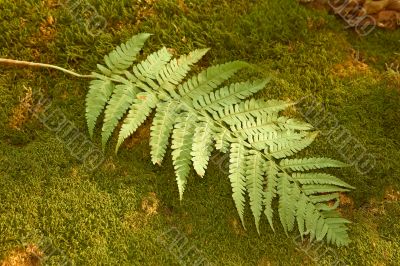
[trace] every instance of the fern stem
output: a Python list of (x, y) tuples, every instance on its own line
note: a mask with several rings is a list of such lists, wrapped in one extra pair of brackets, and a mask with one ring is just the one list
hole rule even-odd
[(53, 65), (49, 64), (37, 63), (25, 61), (16, 60), (10, 59), (0, 58), (0, 63), (7, 64), (24, 66), (39, 67), (50, 68), (55, 69), (74, 76), (81, 78), (94, 78), (94, 76), (92, 75), (85, 75), (79, 74), (69, 70)]

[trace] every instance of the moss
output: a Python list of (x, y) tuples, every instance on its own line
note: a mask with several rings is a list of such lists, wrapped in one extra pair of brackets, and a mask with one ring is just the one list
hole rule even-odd
[[(88, 1), (108, 23), (98, 36), (90, 36), (85, 29), (84, 13), (70, 11), (71, 6), (56, 5), (54, 1), (0, 1), (0, 56), (55, 64), (89, 74), (108, 51), (135, 33), (145, 31), (154, 33), (143, 54), (164, 45), (185, 53), (195, 48), (212, 47), (204, 61), (204, 65), (240, 59), (253, 63), (255, 72), (244, 72), (244, 76), (272, 75), (275, 81), (260, 96), (296, 101), (312, 94), (340, 124), (376, 158), (376, 165), (367, 174), (360, 174), (355, 167), (334, 172), (358, 189), (348, 195), (354, 202), (354, 208), (345, 212), (345, 216), (353, 220), (350, 233), (353, 242), (346, 249), (335, 249), (327, 255), (315, 246), (310, 250), (294, 241), (295, 235), (286, 236), (277, 223), (275, 235), (263, 220), (261, 237), (256, 233), (249, 210), (246, 217), (247, 231), (241, 229), (231, 197), (230, 186), (226, 177), (223, 157), (214, 157), (205, 178), (201, 179), (192, 174), (183, 201), (180, 203), (169, 156), (160, 168), (151, 164), (147, 139), (136, 140), (123, 148), (117, 156), (109, 149), (100, 168), (90, 172), (79, 159), (72, 155), (65, 142), (38, 120), (25, 121), (18, 132), (8, 126), (13, 110), (25, 93), (24, 86), (40, 92), (52, 102), (52, 110), (59, 110), (81, 132), (87, 135), (84, 117), (84, 100), (88, 83), (56, 71), (44, 69), (22, 69), (1, 65), (0, 80), (0, 200), (0, 257), (4, 258), (14, 250), (22, 248), (24, 239), (43, 250), (43, 239), (51, 239), (53, 247), (63, 251), (68, 258), (77, 264), (113, 264), (178, 265), (177, 250), (159, 239), (172, 228), (177, 228), (188, 247), (197, 247), (204, 257), (218, 265), (300, 265), (327, 264), (338, 258), (351, 265), (397, 262), (400, 249), (398, 244), (399, 210), (397, 203), (387, 205), (388, 212), (378, 219), (364, 208), (372, 198), (382, 202), (387, 187), (399, 183), (399, 92), (385, 71), (385, 63), (397, 62), (399, 32), (376, 31), (362, 39), (344, 28), (343, 23), (325, 12), (307, 9), (291, 1), (177, 1), (169, 0), (147, 1)], [(306, 154), (321, 154), (344, 160), (338, 145), (322, 135)], [(150, 215), (142, 208), (143, 200), (154, 194), (158, 200), (157, 213)], [(49, 263), (57, 264), (64, 258), (59, 254), (47, 258)], [(367, 65), (369, 71), (363, 71), (359, 62)], [(100, 143), (96, 135), (95, 146)]]

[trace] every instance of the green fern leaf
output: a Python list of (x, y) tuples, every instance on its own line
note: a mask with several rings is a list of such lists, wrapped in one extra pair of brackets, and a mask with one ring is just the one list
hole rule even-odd
[(272, 202), (275, 197), (276, 197), (277, 192), (278, 178), (277, 180), (278, 170), (274, 162), (270, 161), (269, 161), (265, 163), (266, 173), (266, 187), (264, 195), (264, 201), (263, 201), (265, 208), (264, 213), (266, 216), (271, 228), (274, 230), (273, 223), (273, 213)]
[(321, 241), (325, 236), (327, 234), (328, 230), (329, 229), (327, 224), (325, 223), (325, 219), (321, 218), (319, 219), (318, 220), (316, 226), (316, 239), (317, 241)]
[(321, 157), (323, 158), (313, 158), (291, 159), (284, 159), (280, 161), (280, 167), (285, 170), (288, 169), (294, 171), (305, 171), (309, 170), (325, 168), (330, 167), (345, 167), (349, 165), (333, 159), (327, 158)]
[(173, 128), (178, 109), (179, 103), (175, 101), (171, 101), (169, 102), (161, 102), (157, 107), (156, 111), (151, 128), (150, 138), (151, 154), (153, 164), (158, 164), (160, 165), (165, 155), (168, 144), (168, 141)]
[(354, 189), (354, 187), (350, 185), (336, 177), (332, 175), (324, 173), (292, 173), (292, 178), (301, 184), (305, 185), (308, 184), (315, 184), (326, 185), (324, 184), (334, 185), (351, 189)]
[(300, 194), (298, 201), (296, 205), (296, 218), (299, 232), (302, 239), (305, 234), (305, 223), (306, 211), (308, 200), (308, 199), (304, 194)]
[(156, 80), (158, 75), (165, 65), (171, 60), (172, 54), (164, 47), (159, 50), (151, 54), (143, 61), (137, 65), (133, 66), (132, 73), (124, 72), (128, 78), (131, 82), (135, 82), (139, 80), (143, 82), (148, 82), (152, 80)]
[(194, 168), (198, 175), (202, 177), (204, 176), (213, 147), (213, 139), (214, 125), (212, 120), (208, 120), (199, 123), (196, 127), (195, 132), (193, 138), (193, 143), (192, 150), (191, 154)]
[(310, 201), (315, 204), (323, 202), (329, 202), (334, 201), (339, 202), (339, 193), (330, 193), (332, 194), (314, 195), (309, 196)]
[(105, 113), (105, 117), (102, 132), (102, 140), (103, 148), (108, 140), (119, 121), (132, 103), (136, 94), (139, 92), (138, 86), (143, 89), (143, 86), (147, 86), (138, 80), (148, 80), (155, 77), (166, 63), (170, 60), (171, 56), (168, 51), (164, 48), (148, 56), (145, 61), (142, 62), (133, 68), (133, 72), (137, 75), (127, 80), (117, 75), (113, 75), (113, 79), (116, 79), (125, 84), (119, 87), (119, 89), (114, 90), (114, 94), (109, 101)]
[(229, 150), (229, 146), (233, 139), (232, 138), (231, 133), (228, 129), (219, 127), (218, 127), (214, 130), (216, 130), (214, 137), (215, 142), (216, 142), (215, 146), (217, 150), (219, 150), (224, 153), (228, 152)]
[(218, 122), (223, 121), (229, 125), (234, 125), (240, 123), (249, 119), (253, 119), (258, 117), (271, 116), (277, 116), (278, 112), (283, 110), (292, 105), (293, 104), (284, 101), (276, 100), (252, 99), (247, 100), (237, 104), (225, 107), (224, 109), (217, 112), (213, 112), (213, 116)]
[(246, 159), (247, 151), (244, 145), (240, 143), (232, 143), (230, 149), (229, 174), (229, 178), (231, 183), (232, 189), (232, 196), (241, 221), (244, 227), (244, 211), (246, 184), (246, 177), (245, 179), (246, 171)]
[(172, 134), (172, 158), (176, 176), (180, 198), (182, 200), (185, 188), (187, 181), (187, 177), (190, 171), (191, 161), (191, 150), (193, 142), (192, 138), (194, 133), (194, 126), (196, 122), (196, 117), (193, 113), (183, 112), (178, 117), (174, 128)]
[(305, 224), (308, 232), (310, 236), (310, 242), (311, 240), (312, 242), (315, 237), (316, 233), (316, 229), (318, 220), (320, 217), (320, 212), (316, 209), (312, 203), (307, 203), (306, 209), (305, 214), (306, 212), (305, 219)]
[(307, 123), (302, 124), (286, 117), (282, 116), (279, 117), (275, 112), (271, 114), (257, 115), (254, 117), (250, 117), (248, 118), (241, 116), (236, 117), (236, 120), (232, 120), (228, 121), (224, 120), (223, 121), (229, 124), (232, 131), (236, 132), (244, 137), (249, 138), (253, 136), (268, 133), (275, 133), (279, 131), (287, 132), (291, 132), (300, 131), (302, 135), (305, 133), (301, 131), (305, 131), (311, 129), (307, 125)]
[(111, 80), (108, 79), (104, 80), (92, 80), (90, 83), (89, 91), (86, 98), (86, 119), (90, 136), (93, 137), (93, 133), (96, 123), (97, 119), (101, 113), (110, 97), (114, 89), (114, 85)]
[(292, 118), (288, 119), (286, 117), (282, 117), (279, 119), (283, 119), (284, 123), (281, 123), (280, 126), (285, 129), (292, 130), (301, 130), (299, 131), (305, 130), (305, 131), (313, 129), (313, 126), (310, 124), (303, 121), (301, 121)]
[(157, 77), (157, 81), (163, 88), (163, 84), (170, 83), (174, 85), (180, 84), (190, 70), (190, 67), (201, 59), (209, 50), (208, 48), (206, 49), (198, 49), (191, 52), (187, 55), (183, 55), (178, 59), (172, 59), (160, 72)]
[(114, 92), (106, 107), (104, 120), (102, 130), (102, 142), (103, 150), (112, 133), (116, 127), (119, 121), (129, 108), (135, 99), (136, 95), (140, 90), (132, 84), (125, 85), (116, 85)]
[(338, 246), (346, 245), (350, 242), (347, 231), (347, 227), (345, 226), (349, 221), (340, 217), (337, 211), (318, 211), (312, 203), (308, 203), (306, 209), (306, 223), (307, 231), (309, 232), (311, 242), (313, 239), (322, 240), (326, 235), (327, 242), (330, 243), (335, 244)]
[(278, 180), (277, 193), (279, 196), (279, 204), (278, 209), (281, 222), (286, 233), (293, 230), (295, 220), (296, 208), (296, 204), (298, 199), (300, 195), (300, 191), (297, 186), (290, 182), (286, 174), (280, 174)]
[(278, 159), (293, 155), (294, 154), (309, 146), (315, 139), (318, 134), (318, 132), (314, 132), (309, 134), (304, 138), (303, 139), (290, 142), (290, 144), (278, 146), (272, 150), (268, 151), (269, 155), (273, 157)]
[(193, 100), (193, 105), (195, 109), (200, 110), (209, 110), (213, 111), (218, 110), (222, 107), (231, 106), (229, 105), (235, 104), (259, 91), (264, 88), (270, 79), (266, 79), (262, 80), (258, 80), (253, 82), (246, 82), (231, 84), (230, 86), (224, 87), (214, 92), (207, 94), (199, 96)]
[[(316, 209), (320, 211), (324, 211), (335, 210), (339, 207), (340, 202), (338, 198), (335, 202), (322, 203), (318, 203), (316, 204), (312, 201), (311, 201), (315, 206)], [(334, 193), (332, 194), (336, 194), (338, 193)], [(325, 194), (328, 195), (330, 194)]]
[(157, 98), (153, 94), (145, 92), (137, 93), (137, 97), (134, 101), (131, 107), (127, 116), (124, 121), (119, 133), (118, 140), (116, 147), (116, 153), (120, 146), (126, 138), (128, 138), (132, 133), (136, 131), (139, 126), (145, 121), (147, 117), (151, 112), (153, 108), (155, 108), (157, 102)]
[(335, 211), (339, 204), (339, 193), (354, 188), (332, 175), (321, 173), (298, 173), (305, 171), (329, 167), (342, 167), (347, 165), (338, 161), (326, 158), (286, 159), (308, 146), (315, 138), (318, 132), (312, 132), (313, 127), (308, 123), (278, 114), (292, 104), (284, 101), (257, 99), (245, 99), (264, 88), (269, 79), (236, 83), (219, 88), (224, 82), (232, 77), (241, 69), (247, 66), (245, 62), (236, 61), (209, 67), (197, 75), (187, 78), (192, 65), (202, 58), (208, 49), (196, 50), (179, 58), (171, 60), (172, 56), (165, 47), (152, 54), (128, 70), (149, 34), (136, 35), (105, 57), (106, 66), (97, 65), (102, 74), (96, 73), (91, 74), (96, 80), (92, 81), (86, 100), (86, 117), (91, 137), (98, 118), (105, 107), (102, 134), (103, 149), (119, 122), (123, 119), (116, 147), (116, 151), (125, 139), (135, 131), (151, 113), (153, 108), (157, 108), (151, 127), (151, 155), (153, 163), (162, 164), (172, 132), (172, 158), (181, 201), (183, 196), (192, 164), (196, 172), (202, 177), (205, 173), (215, 140), (215, 148), (223, 152), (230, 151), (229, 174), (233, 199), (241, 221), (244, 226), (245, 193), (249, 194), (250, 206), (258, 233), (262, 211), (273, 229), (273, 207), (275, 197), (278, 202), (278, 213), (285, 232), (292, 231), (296, 223), (302, 238), (309, 234), (311, 240), (319, 241), (325, 238), (329, 244), (344, 245), (349, 242), (346, 225), (348, 221), (339, 217)]
[(308, 132), (302, 132), (298, 133), (294, 131), (290, 130), (286, 130), (284, 131), (273, 131), (264, 133), (260, 133), (255, 135), (249, 135), (246, 140), (257, 150), (265, 150), (265, 152), (272, 151), (270, 152), (276, 151), (280, 148), (281, 149), (284, 147), (290, 146), (308, 136)]
[(337, 246), (341, 246), (348, 245), (350, 242), (349, 236), (348, 236), (346, 224), (350, 223), (349, 221), (340, 217), (338, 212), (336, 211), (326, 211), (321, 213), (324, 216), (326, 224), (328, 225), (328, 229), (327, 231), (326, 238), (328, 243), (336, 244)]
[(237, 135), (239, 135), (245, 138), (248, 138), (255, 135), (262, 134), (270, 133), (274, 133), (281, 130), (277, 123), (279, 118), (276, 113), (271, 115), (259, 116), (255, 118), (248, 118), (243, 120), (242, 121), (243, 117), (236, 117), (240, 120), (234, 121), (237, 123), (229, 123), (233, 121), (228, 121), (224, 120), (222, 121), (230, 125), (230, 129)]
[(178, 90), (180, 97), (188, 97), (191, 99), (193, 99), (200, 95), (209, 93), (218, 87), (223, 82), (231, 77), (238, 71), (248, 65), (241, 61), (234, 61), (224, 64), (210, 67), (205, 70), (196, 76), (193, 77), (182, 84), (178, 85)]
[(303, 185), (302, 187), (302, 191), (307, 195), (322, 193), (341, 192), (349, 191), (349, 189), (347, 189), (332, 185), (326, 185), (315, 184), (311, 185)]
[(98, 69), (107, 76), (111, 76), (113, 74), (120, 74), (124, 70), (130, 67), (135, 60), (137, 55), (142, 48), (145, 42), (150, 36), (152, 34), (145, 33), (141, 33), (134, 36), (125, 43), (120, 45), (114, 50), (103, 58), (108, 68), (101, 65), (97, 65)]
[(263, 181), (265, 162), (262, 154), (253, 150), (250, 150), (246, 158), (247, 171), (246, 172), (246, 187), (249, 194), (250, 201), (250, 205), (254, 218), (256, 226), (257, 231), (259, 234), (259, 223), (262, 211), (263, 211)]

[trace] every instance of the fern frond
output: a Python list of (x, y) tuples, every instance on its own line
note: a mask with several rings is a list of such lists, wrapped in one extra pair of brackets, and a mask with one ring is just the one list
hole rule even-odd
[(306, 196), (302, 193), (301, 193), (298, 199), (298, 201), (296, 205), (296, 219), (298, 227), (298, 230), (302, 239), (306, 232), (305, 227), (306, 212), (307, 208), (308, 200), (307, 196)]
[(279, 122), (279, 118), (277, 114), (270, 114), (272, 115), (257, 116), (256, 118), (252, 118), (241, 120), (244, 117), (235, 117), (241, 121), (237, 120), (236, 119), (236, 123), (230, 123), (234, 121), (226, 121), (224, 118), (222, 121), (230, 125), (230, 129), (238, 135), (248, 138), (249, 136), (266, 133), (279, 131), (281, 129), (278, 124)]
[(301, 184), (306, 185), (311, 184), (326, 185), (334, 185), (347, 188), (350, 189), (354, 189), (354, 187), (350, 185), (336, 177), (332, 175), (324, 173), (293, 173), (292, 176), (293, 179)]
[(143, 61), (137, 65), (134, 66), (131, 74), (127, 74), (130, 72), (124, 72), (127, 76), (131, 82), (135, 82), (139, 80), (143, 82), (148, 82), (152, 80), (156, 80), (158, 75), (163, 68), (172, 58), (172, 54), (164, 47), (159, 50), (151, 54)]
[(272, 202), (274, 198), (275, 198), (277, 193), (278, 177), (278, 170), (275, 163), (271, 161), (267, 161), (265, 165), (266, 171), (266, 186), (264, 194), (264, 198), (263, 203), (265, 207), (264, 213), (266, 216), (270, 226), (274, 231), (273, 220), (273, 213)]
[(302, 187), (302, 191), (307, 195), (317, 194), (322, 193), (343, 192), (349, 191), (349, 189), (343, 188), (333, 185), (329, 185), (323, 184), (325, 185), (317, 184), (309, 184), (307, 185), (303, 185)]
[(196, 122), (196, 117), (194, 114), (187, 112), (183, 112), (178, 117), (174, 128), (172, 134), (172, 158), (176, 176), (180, 198), (182, 200), (185, 188), (187, 181), (187, 177), (190, 171), (191, 161), (191, 153), (193, 142), (192, 137), (194, 133), (194, 126)]
[(309, 196), (310, 201), (315, 204), (320, 203), (326, 202), (337, 201), (339, 200), (339, 193), (331, 193), (331, 194), (313, 195)]
[(308, 202), (306, 207), (305, 214), (305, 225), (307, 229), (307, 231), (310, 236), (310, 240), (313, 241), (316, 235), (317, 223), (319, 218), (321, 218), (320, 212), (318, 211), (312, 203)]
[(246, 118), (242, 116), (235, 117), (236, 120), (228, 120), (223, 119), (224, 122), (230, 125), (231, 130), (243, 136), (248, 137), (254, 135), (265, 133), (281, 131), (306, 131), (312, 129), (311, 125), (307, 123), (301, 123), (295, 120), (288, 118), (284, 116), (279, 116), (275, 113), (270, 114), (258, 115), (254, 117)]
[(259, 223), (262, 211), (263, 211), (263, 178), (265, 170), (265, 160), (262, 155), (262, 154), (253, 150), (249, 150), (248, 154), (246, 158), (246, 188), (249, 194), (250, 201), (250, 205), (254, 218), (256, 226), (257, 231), (259, 234)]
[(96, 123), (97, 119), (103, 110), (113, 91), (115, 86), (110, 79), (103, 80), (97, 79), (99, 80), (92, 80), (90, 83), (89, 91), (86, 98), (86, 119), (90, 136), (93, 137), (93, 133)]
[[(322, 216), (324, 219), (327, 226), (326, 238), (328, 243), (336, 244), (338, 246), (343, 246), (349, 244), (350, 240), (347, 232), (348, 228), (345, 225), (351, 222), (347, 220), (340, 217), (339, 213), (336, 211), (324, 211), (326, 212), (322, 212)], [(321, 239), (324, 237), (320, 234), (319, 239)]]
[(298, 199), (300, 196), (300, 191), (297, 186), (290, 182), (286, 174), (279, 175), (277, 189), (277, 193), (279, 196), (279, 204), (278, 209), (280, 220), (286, 233), (293, 230), (295, 220), (296, 210), (296, 206)]
[(233, 200), (243, 226), (246, 192), (249, 196), (251, 212), (258, 232), (261, 216), (263, 211), (273, 231), (273, 208), (276, 200), (278, 204), (278, 215), (285, 232), (292, 231), (296, 224), (302, 238), (309, 235), (311, 240), (326, 240), (337, 245), (343, 245), (349, 242), (346, 225), (348, 221), (339, 217), (335, 211), (339, 204), (339, 193), (354, 188), (350, 185), (331, 175), (323, 173), (304, 173), (304, 171), (329, 167), (342, 167), (347, 165), (341, 162), (326, 158), (286, 159), (312, 144), (317, 134), (309, 123), (279, 114), (292, 104), (284, 101), (257, 99), (245, 99), (264, 88), (269, 79), (242, 82), (220, 86), (249, 64), (237, 61), (210, 67), (191, 77), (187, 77), (191, 67), (203, 57), (209, 49), (198, 49), (175, 60), (165, 47), (150, 55), (144, 60), (129, 69), (137, 54), (150, 34), (144, 34), (135, 36), (105, 57), (106, 66), (98, 65), (101, 73), (92, 73), (95, 80), (91, 82), (86, 101), (86, 118), (91, 137), (98, 118), (105, 108), (102, 130), (102, 140), (103, 148), (120, 121), (123, 120), (115, 150), (140, 126), (156, 107), (151, 129), (150, 140), (152, 162), (160, 165), (165, 155), (171, 134), (172, 160), (175, 172), (180, 199), (182, 200), (192, 164), (194, 169), (200, 176), (204, 176), (215, 141), (215, 148), (223, 152), (230, 152), (229, 173)]
[[(114, 98), (110, 102), (109, 100), (115, 86), (111, 79), (99, 74), (95, 75), (99, 80), (93, 80), (86, 98), (86, 118), (90, 135), (92, 136), (97, 119), (103, 110), (107, 102), (109, 103), (108, 113), (116, 112), (115, 117), (122, 116), (126, 109), (124, 109), (127, 104), (126, 102), (131, 102), (131, 98), (119, 106), (120, 101), (118, 100), (125, 101), (121, 97), (122, 89), (118, 90)], [(168, 52), (166, 48), (163, 48), (156, 52), (149, 55), (146, 60), (132, 68), (134, 75), (130, 74), (130, 79), (127, 80), (120, 76), (115, 74), (112, 75), (112, 79), (120, 82), (126, 85), (127, 92), (129, 96), (129, 87), (140, 87), (143, 89), (143, 84), (137, 82), (141, 80), (145, 81), (155, 77), (162, 68), (170, 59), (172, 55)], [(120, 119), (107, 117), (107, 124), (103, 127), (102, 142), (104, 146), (116, 125), (115, 120)], [(123, 62), (117, 66), (115, 65), (116, 69), (120, 69), (122, 72)], [(143, 36), (138, 38), (143, 40)], [(125, 74), (130, 72), (124, 71)], [(132, 48), (133, 50), (138, 48)], [(112, 64), (110, 60), (109, 64)]]
[(177, 115), (177, 111), (179, 106), (179, 103), (175, 101), (168, 102), (162, 102), (157, 106), (156, 113), (153, 119), (150, 136), (151, 155), (153, 164), (158, 164), (160, 165), (164, 157), (168, 145), (168, 141), (173, 128), (174, 123)]
[(270, 79), (264, 79), (251, 82), (246, 82), (231, 84), (230, 86), (224, 87), (214, 92), (196, 97), (193, 101), (193, 107), (198, 110), (203, 110), (217, 111), (223, 107), (229, 106), (235, 104), (259, 91), (264, 88)]
[(193, 99), (200, 95), (209, 93), (215, 89), (226, 80), (233, 76), (236, 72), (248, 65), (241, 61), (234, 61), (227, 63), (210, 67), (203, 71), (198, 75), (193, 77), (177, 87), (180, 97), (188, 97), (191, 99)]
[(345, 167), (349, 165), (333, 159), (322, 157), (320, 158), (312, 158), (290, 159), (284, 159), (280, 161), (280, 167), (285, 170), (300, 171), (305, 171), (309, 170), (325, 168), (332, 167)]
[(192, 155), (193, 166), (198, 175), (202, 177), (204, 176), (213, 147), (214, 122), (208, 119), (199, 123), (196, 126), (193, 138), (193, 143), (191, 155)]
[(291, 145), (296, 142), (301, 140), (310, 133), (304, 132), (300, 132), (298, 133), (294, 131), (290, 130), (286, 130), (284, 131), (273, 131), (264, 133), (260, 133), (255, 135), (249, 135), (246, 140), (257, 150), (266, 150), (266, 152), (271, 151), (275, 151), (281, 148)]
[(158, 83), (161, 87), (165, 89), (170, 93), (175, 93), (169, 85), (172, 84), (175, 86), (181, 83), (181, 82), (186, 76), (189, 71), (191, 66), (200, 60), (209, 50), (208, 48), (206, 49), (198, 49), (191, 52), (187, 55), (183, 55), (178, 59), (172, 59), (158, 74), (156, 79)]
[(219, 150), (224, 153), (228, 152), (230, 143), (232, 140), (231, 132), (228, 129), (224, 128), (218, 127), (214, 130), (216, 130), (214, 137), (214, 139), (216, 143), (215, 144), (216, 149)]
[[(315, 238), (318, 241), (322, 240), (329, 231), (330, 233), (330, 241), (334, 242), (335, 244), (340, 245), (348, 242), (347, 229), (344, 225), (348, 221), (344, 219), (337, 219), (337, 214), (331, 210), (335, 207), (330, 207), (325, 204), (315, 204), (316, 201), (328, 201), (334, 198), (332, 194), (322, 195), (319, 193), (328, 193), (332, 192), (343, 191), (343, 189), (339, 187), (330, 185), (304, 185), (301, 189), (289, 180), (289, 176), (286, 174), (279, 174), (278, 194), (280, 195), (279, 204), (280, 219), (286, 232), (292, 230), (294, 221), (296, 218), (298, 226), (298, 229), (302, 238), (306, 231), (305, 226), (310, 234), (311, 241)], [(324, 216), (327, 214), (333, 215), (334, 220), (330, 217)], [(311, 194), (318, 194), (318, 196), (308, 196)], [(321, 207), (325, 205), (325, 209)], [(298, 181), (296, 178), (294, 181)]]
[(119, 46), (114, 50), (104, 57), (104, 60), (106, 64), (107, 68), (99, 64), (97, 66), (100, 71), (109, 77), (113, 74), (120, 74), (124, 70), (130, 67), (135, 60), (137, 55), (142, 48), (145, 42), (150, 36), (152, 34), (144, 33), (139, 34), (135, 35), (125, 43)]
[(223, 121), (229, 125), (234, 125), (240, 123), (249, 119), (253, 119), (257, 117), (261, 117), (269, 115), (277, 115), (279, 111), (285, 110), (285, 109), (294, 104), (283, 101), (277, 100), (253, 99), (249, 99), (240, 103), (228, 106), (223, 109), (213, 113), (213, 118), (219, 121)]
[(350, 241), (347, 233), (347, 229), (346, 225), (349, 221), (340, 217), (337, 211), (321, 211), (317, 210), (313, 204), (309, 202), (306, 206), (305, 224), (311, 240), (316, 239), (319, 241), (326, 237), (328, 243), (337, 244), (335, 245), (340, 246), (347, 245)]
[(102, 144), (103, 150), (107, 142), (112, 133), (116, 127), (119, 121), (129, 108), (133, 102), (135, 98), (137, 93), (139, 93), (139, 89), (132, 84), (119, 84), (121, 85), (116, 85), (115, 89), (107, 105), (104, 113), (105, 113), (102, 130)]
[(241, 221), (244, 227), (244, 211), (246, 184), (246, 159), (247, 151), (244, 145), (236, 142), (231, 144), (230, 152), (229, 171), (229, 178), (231, 183), (232, 189), (232, 196)]
[[(292, 130), (296, 130), (305, 131), (313, 129), (313, 126), (310, 124), (306, 122), (302, 121), (292, 118), (288, 119), (284, 118), (284, 123), (281, 123), (280, 126), (284, 129)], [(281, 118), (283, 118), (282, 116)]]
[(138, 93), (136, 98), (131, 106), (128, 114), (124, 121), (119, 133), (118, 140), (116, 147), (117, 152), (123, 141), (136, 131), (139, 126), (146, 120), (147, 116), (151, 113), (152, 109), (156, 107), (157, 100), (156, 96), (150, 93), (144, 92), (140, 92), (142, 93)]
[(290, 156), (302, 150), (310, 145), (315, 139), (318, 134), (318, 132), (309, 133), (309, 134), (301, 140), (297, 140), (284, 143), (278, 143), (274, 148), (269, 150), (269, 155), (277, 159), (283, 158), (289, 156)]

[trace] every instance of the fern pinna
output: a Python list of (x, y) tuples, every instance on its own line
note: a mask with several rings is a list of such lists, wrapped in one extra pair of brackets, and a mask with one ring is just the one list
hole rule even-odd
[(340, 217), (336, 209), (339, 203), (339, 192), (351, 190), (352, 186), (329, 174), (309, 171), (316, 169), (346, 166), (341, 162), (327, 158), (312, 158), (292, 159), (288, 158), (311, 144), (316, 136), (310, 124), (279, 114), (291, 104), (278, 100), (248, 98), (265, 87), (269, 79), (241, 82), (223, 86), (221, 85), (248, 65), (240, 60), (210, 67), (191, 77), (187, 77), (191, 67), (205, 55), (208, 49), (199, 49), (175, 59), (167, 49), (163, 48), (149, 55), (146, 59), (131, 67), (142, 47), (151, 34), (143, 33), (134, 36), (105, 57), (105, 66), (98, 65), (99, 73), (93, 73), (96, 79), (92, 80), (86, 101), (86, 117), (90, 135), (92, 135), (99, 115), (104, 111), (104, 120), (102, 126), (102, 142), (103, 148), (121, 120), (116, 149), (137, 129), (155, 109), (150, 140), (152, 163), (161, 164), (171, 140), (172, 156), (180, 198), (182, 198), (192, 165), (198, 175), (204, 176), (213, 148), (230, 155), (229, 175), (234, 201), (242, 223), (244, 225), (244, 212), (247, 192), (250, 202), (250, 206), (258, 232), (260, 217), (264, 214), (273, 230), (273, 202), (277, 202), (277, 212), (284, 230), (288, 232), (297, 227), (301, 237), (307, 236), (311, 239), (321, 240), (325, 238), (329, 244), (344, 245), (349, 242), (346, 224), (350, 222)]

